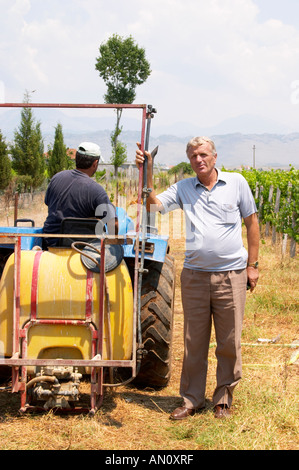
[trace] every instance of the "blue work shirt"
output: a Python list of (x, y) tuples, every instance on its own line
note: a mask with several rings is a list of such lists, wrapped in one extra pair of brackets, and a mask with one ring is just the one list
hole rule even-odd
[(157, 196), (163, 207), (162, 214), (166, 213), (178, 208), (183, 209), (185, 214), (186, 228), (186, 248), (184, 266), (185, 268), (208, 272), (238, 270), (246, 268), (248, 255), (242, 240), (242, 219), (247, 217), (257, 212), (254, 198), (247, 182), (241, 174), (237, 173), (223, 172), (217, 169), (218, 176), (217, 181), (213, 188), (209, 190), (201, 184), (197, 177), (184, 179), (176, 183)]
[[(82, 218), (92, 218), (96, 216), (100, 218), (105, 217), (105, 223), (116, 216), (114, 207), (111, 203), (106, 192), (103, 187), (84, 173), (76, 169), (71, 170), (65, 170), (58, 173), (53, 176), (46, 191), (45, 199), (45, 203), (48, 207), (48, 215), (43, 228), (43, 232), (51, 234), (60, 233), (62, 220), (69, 217)], [(58, 241), (53, 238), (48, 241), (48, 245), (55, 245)]]

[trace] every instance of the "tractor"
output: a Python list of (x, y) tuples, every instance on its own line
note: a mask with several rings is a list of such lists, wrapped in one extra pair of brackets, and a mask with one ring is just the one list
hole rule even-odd
[[(30, 219), (16, 219), (13, 227), (0, 227), (0, 261), (1, 269), (0, 292), (0, 380), (11, 380), (11, 392), (20, 394), (20, 412), (36, 410), (86, 411), (93, 416), (102, 404), (105, 387), (118, 387), (132, 382), (138, 386), (165, 388), (169, 381), (171, 370), (171, 354), (175, 276), (174, 258), (169, 254), (168, 236), (158, 234), (146, 209), (147, 188), (146, 188), (146, 162), (139, 172), (139, 179), (136, 226), (123, 208), (116, 207), (119, 226), (118, 236), (108, 235), (104, 223), (97, 219), (65, 219), (62, 223), (58, 246), (43, 250), (42, 238), (52, 236), (47, 234)], [(142, 111), (141, 145), (144, 150), (148, 149), (151, 119), (156, 111), (152, 106), (140, 105), (113, 105), (113, 107), (140, 107)], [(83, 379), (90, 384), (90, 404), (82, 403), (80, 389)], [(109, 105), (94, 105), (94, 107), (109, 107)], [(43, 105), (30, 103), (30, 107)], [(25, 221), (32, 226), (23, 226)], [(27, 106), (23, 103), (15, 106)]]

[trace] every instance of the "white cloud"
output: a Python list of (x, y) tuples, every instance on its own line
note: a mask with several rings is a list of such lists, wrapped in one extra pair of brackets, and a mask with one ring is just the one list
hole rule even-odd
[[(30, 0), (15, 0), (14, 2), (9, 9), (9, 13), (13, 15), (22, 16), (28, 13), (31, 7), (31, 5)], [(13, 2), (9, 2), (10, 4)]]
[(5, 103), (5, 87), (3, 81), (0, 80), (0, 103)]
[(137, 89), (137, 99), (141, 102), (151, 102), (159, 108), (159, 120), (184, 120), (211, 125), (227, 117), (252, 112), (290, 123), (295, 120), (298, 110), (291, 102), (291, 83), (299, 79), (299, 30), (295, 27), (272, 18), (270, 12), (267, 20), (259, 20), (259, 7), (254, 0), (153, 0), (115, 0), (111, 3), (103, 0), (13, 0), (0, 0), (1, 11), (7, 11), (0, 20), (2, 31), (0, 46), (2, 60), (0, 78), (5, 86), (6, 98), (12, 101), (21, 101), (25, 89), (36, 89), (39, 101), (82, 102), (101, 102), (105, 91), (105, 86), (94, 67), (99, 45), (115, 32), (123, 36), (132, 35), (138, 44), (144, 48), (153, 71), (147, 82)]

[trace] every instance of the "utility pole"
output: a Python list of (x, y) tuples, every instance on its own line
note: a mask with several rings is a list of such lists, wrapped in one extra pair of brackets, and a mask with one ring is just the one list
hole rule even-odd
[(256, 148), (254, 144), (253, 146), (253, 167), (255, 170), (255, 152)]

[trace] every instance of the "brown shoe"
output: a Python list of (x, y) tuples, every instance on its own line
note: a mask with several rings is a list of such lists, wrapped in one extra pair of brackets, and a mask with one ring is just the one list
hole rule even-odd
[(170, 416), (170, 419), (175, 420), (180, 420), (185, 419), (190, 416), (194, 415), (195, 411), (195, 409), (184, 407), (179, 407), (173, 411)]
[(217, 418), (221, 419), (222, 418), (227, 418), (231, 416), (231, 412), (230, 408), (226, 407), (228, 406), (224, 404), (222, 405), (216, 405), (214, 409), (215, 410), (214, 417)]

